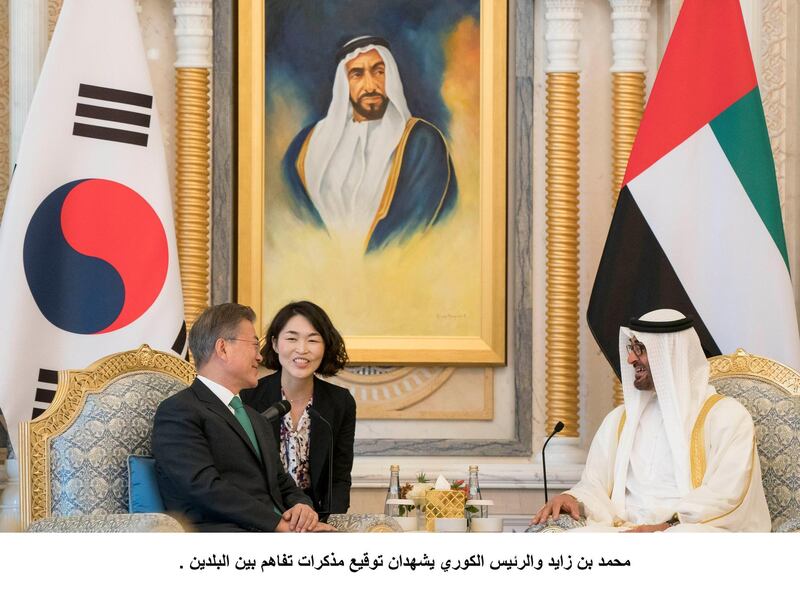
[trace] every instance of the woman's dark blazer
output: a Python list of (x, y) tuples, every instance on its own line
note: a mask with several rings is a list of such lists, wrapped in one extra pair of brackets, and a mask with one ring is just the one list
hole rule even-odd
[[(320, 513), (346, 513), (350, 503), (351, 473), (353, 462), (353, 450), (356, 416), (356, 402), (347, 389), (326, 382), (314, 376), (312, 408), (328, 421), (330, 429), (313, 414), (309, 412), (310, 422), (309, 461), (310, 465), (311, 496), (316, 511)], [(281, 370), (260, 380), (254, 389), (242, 390), (240, 394), (243, 402), (257, 411), (262, 412), (281, 399)], [(333, 439), (332, 496), (328, 506), (328, 483), (329, 473), (328, 460), (331, 452), (331, 430)], [(280, 420), (271, 422), (277, 441), (280, 441)]]

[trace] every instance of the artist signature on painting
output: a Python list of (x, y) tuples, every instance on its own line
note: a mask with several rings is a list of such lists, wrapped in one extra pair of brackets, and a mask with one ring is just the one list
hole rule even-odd
[(437, 313), (435, 317), (439, 320), (454, 320), (467, 318), (467, 314), (465, 313), (458, 314), (444, 313)]

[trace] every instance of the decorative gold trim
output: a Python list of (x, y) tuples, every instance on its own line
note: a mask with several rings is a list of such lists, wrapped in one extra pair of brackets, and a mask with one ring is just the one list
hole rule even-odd
[[(472, 410), (423, 410), (413, 408), (439, 390), (455, 373), (455, 367), (425, 367), (421, 368), (403, 367), (390, 372), (372, 376), (363, 376), (346, 372), (340, 373), (331, 381), (350, 390), (357, 402), (358, 419), (398, 419), (485, 420), (493, 418), (493, 369), (485, 368), (482, 388), (483, 400), (480, 408)], [(412, 382), (412, 389), (407, 391), (405, 382)], [(422, 372), (432, 375), (418, 375)]]
[(265, 2), (261, 0), (239, 0), (238, 5), (238, 65), (238, 120), (237, 124), (238, 152), (237, 168), (238, 190), (238, 200), (236, 302), (251, 306), (257, 315), (255, 326), (263, 326), (263, 282), (264, 195), (265, 89), (264, 63), (265, 49)]
[(392, 203), (398, 180), (406, 146), (412, 129), (420, 119), (412, 116), (407, 122), (395, 152), (390, 170), (382, 197), (363, 246), (366, 251), (370, 240), (375, 229), (379, 222), (386, 217)]
[(438, 420), (489, 420), (493, 418), (493, 368), (487, 368), (483, 370), (482, 399), (480, 406), (467, 409), (450, 410), (446, 409), (428, 410), (418, 407), (422, 402), (440, 390), (455, 374), (455, 367), (428, 366), (426, 367), (400, 367), (387, 372), (368, 376), (351, 373), (346, 370), (338, 374), (331, 381), (350, 390), (357, 403), (358, 419), (386, 419), (390, 420), (405, 419)]
[(690, 442), (690, 458), (692, 482), (693, 488), (698, 488), (702, 483), (707, 468), (704, 441), (704, 437), (705, 421), (709, 412), (715, 404), (725, 397), (720, 394), (713, 394), (707, 398), (696, 419), (692, 430)]
[(312, 128), (304, 140), (298, 155), (295, 166), (299, 179), (308, 193), (308, 188), (305, 175), (305, 162), (310, 143), (311, 136), (312, 136), (316, 128)]
[[(693, 489), (701, 486), (706, 469), (706, 460), (704, 444), (704, 433), (705, 421), (709, 412), (715, 404), (725, 397), (720, 394), (714, 394), (706, 400), (695, 421), (692, 432), (690, 442), (690, 460)], [(617, 431), (617, 442), (619, 442), (626, 420), (626, 411), (623, 410)]]
[(189, 329), (200, 313), (208, 306), (210, 297), (210, 251), (209, 238), (210, 216), (209, 175), (209, 70), (205, 68), (176, 68), (176, 192), (177, 196), (176, 231), (186, 323)]
[(445, 146), (448, 165), (448, 176), (437, 207), (436, 211), (427, 225), (426, 229), (435, 223), (441, 209), (450, 186), (451, 179), (450, 170), (450, 151), (446, 139), (437, 127), (420, 118), (411, 117), (407, 123), (395, 154), (382, 198), (375, 216), (364, 243), (365, 252), (378, 223), (387, 216), (395, 194), (405, 150), (412, 129), (418, 122), (423, 121), (435, 129), (441, 138)]
[(51, 505), (49, 464), (50, 456), (49, 439), (65, 432), (74, 422), (84, 405), (88, 394), (99, 392), (121, 376), (141, 372), (159, 372), (176, 378), (189, 385), (195, 377), (195, 371), (192, 365), (174, 355), (154, 350), (147, 345), (142, 345), (139, 349), (116, 354), (102, 358), (84, 370), (65, 370), (59, 372), (58, 386), (53, 402), (44, 413), (35, 419), (20, 424), (20, 505), (22, 530), (27, 529), (31, 522), (50, 516)]
[(578, 196), (579, 174), (579, 73), (552, 72), (547, 74), (546, 171), (546, 204), (547, 248), (546, 359), (547, 417), (546, 430), (550, 431), (559, 420), (566, 425), (559, 436), (576, 438), (579, 434), (578, 352), (579, 348), (579, 207)]
[(617, 72), (612, 74), (612, 187), (613, 205), (615, 206), (627, 166), (628, 161), (644, 110), (646, 89), (645, 82), (645, 73), (637, 72)]
[(704, 520), (700, 521), (700, 523), (708, 523), (729, 515), (740, 507), (746, 497), (748, 491), (752, 482), (752, 476), (756, 458), (756, 444), (755, 437), (754, 435), (751, 453), (751, 464), (747, 479), (744, 488), (736, 505), (726, 512), (720, 515)]
[(415, 369), (412, 367), (398, 367), (388, 372), (375, 375), (362, 375), (351, 372), (346, 368), (336, 376), (344, 383), (347, 384), (358, 384), (371, 386), (390, 383), (398, 381), (405, 377)]
[[(480, 19), (481, 66), (480, 71), (480, 181), (481, 265), (483, 270), (480, 335), (472, 337), (345, 336), (351, 362), (362, 364), (448, 364), (503, 365), (506, 357), (506, 210), (507, 44), (508, 0), (481, 0)], [(258, 316), (257, 325), (263, 325), (264, 285), (263, 261), (264, 227), (265, 88), (264, 84), (265, 28), (265, 4), (263, 0), (241, 0), (238, 5), (238, 172), (237, 301), (252, 307)]]
[(624, 397), (621, 383), (619, 379), (615, 377), (613, 380), (612, 391), (612, 403), (614, 407), (624, 404)]
[(763, 357), (752, 355), (740, 348), (730, 355), (723, 355), (710, 358), (710, 380), (712, 384), (715, 379), (731, 377), (745, 377), (765, 382), (778, 387), (787, 394), (795, 396), (800, 395), (800, 375), (794, 370), (776, 361)]
[[(639, 126), (644, 111), (646, 90), (645, 79), (645, 73), (639, 72), (614, 72), (612, 76), (612, 206), (615, 207), (622, 184), (629, 157)], [(619, 380), (615, 378), (613, 386), (613, 405), (617, 406), (624, 403), (622, 386)]]
[(431, 227), (436, 221), (444, 204), (445, 198), (449, 189), (451, 180), (451, 169), (450, 164), (451, 160), (450, 149), (445, 137), (439, 129), (431, 124), (437, 132), (445, 145), (445, 147), (448, 165), (448, 177), (435, 213), (427, 224), (426, 229)]

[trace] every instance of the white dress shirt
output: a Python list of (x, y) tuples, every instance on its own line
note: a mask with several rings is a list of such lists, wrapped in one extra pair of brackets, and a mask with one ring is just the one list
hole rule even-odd
[(235, 410), (229, 405), (235, 395), (227, 388), (203, 376), (198, 375), (197, 378), (207, 386), (220, 400), (229, 410), (233, 414), (235, 415)]

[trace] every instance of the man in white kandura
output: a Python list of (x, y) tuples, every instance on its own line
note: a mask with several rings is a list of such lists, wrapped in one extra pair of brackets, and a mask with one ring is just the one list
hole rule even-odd
[(627, 351), (627, 363), (621, 366), (624, 402), (605, 418), (593, 440), (582, 477), (575, 487), (553, 498), (536, 513), (531, 522), (538, 525), (565, 512), (576, 519), (585, 515), (587, 527), (572, 531), (770, 531), (771, 523), (763, 488), (752, 419), (747, 410), (736, 400), (719, 395), (709, 383), (709, 367), (691, 319), (674, 310), (655, 310), (620, 328), (620, 360)]

